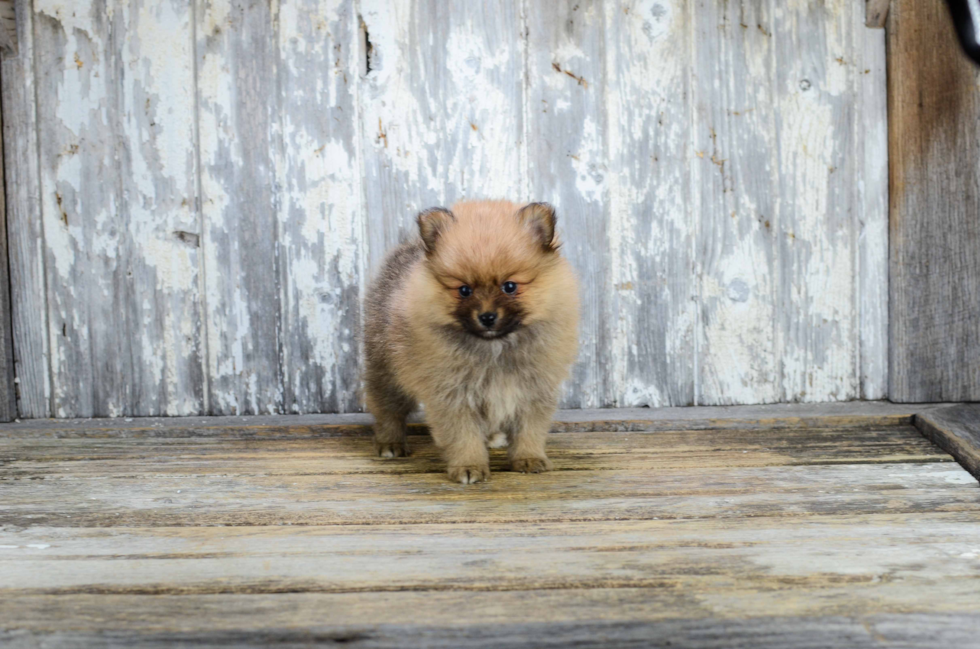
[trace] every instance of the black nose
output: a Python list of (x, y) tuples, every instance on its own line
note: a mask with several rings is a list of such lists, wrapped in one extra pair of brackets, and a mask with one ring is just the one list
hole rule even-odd
[(489, 328), (493, 327), (497, 317), (495, 313), (491, 312), (487, 312), (479, 315), (478, 318), (481, 323), (484, 327)]

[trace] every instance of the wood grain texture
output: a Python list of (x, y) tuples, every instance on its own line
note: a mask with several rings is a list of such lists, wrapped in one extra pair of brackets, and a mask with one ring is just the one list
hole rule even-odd
[[(699, 587), (719, 593), (785, 588), (789, 576), (801, 590), (852, 586), (855, 601), (875, 590), (871, 581), (887, 570), (891, 581), (937, 582), (975, 580), (974, 562), (943, 560), (968, 551), (980, 528), (980, 515), (973, 513), (953, 516), (871, 515), (852, 531), (856, 517), (825, 516), (816, 524), (787, 528), (784, 521), (617, 521), (578, 526), (542, 522), (529, 539), (522, 524), (478, 525), (473, 524), (309, 527), (298, 532), (282, 528), (230, 528), (217, 535), (212, 529), (150, 528), (76, 529), (36, 527), (27, 532), (0, 534), (0, 562), (6, 576), (0, 595), (141, 594), (211, 594), (297, 592), (316, 593), (434, 591), (476, 592), (611, 588)], [(742, 583), (733, 588), (728, 573), (738, 565), (745, 571)], [(831, 568), (820, 549), (831, 545), (837, 561)], [(118, 568), (110, 580), (103, 571), (108, 560)], [(800, 565), (813, 564), (812, 572), (799, 574)], [(929, 522), (927, 532), (916, 526)]]
[(31, 418), (51, 416), (50, 403), (50, 379), (48, 349), (48, 316), (46, 300), (47, 289), (44, 265), (45, 240), (41, 215), (34, 56), (33, 10), (30, 0), (18, 0), (18, 51), (16, 55), (4, 55), (0, 61), (0, 81), (2, 85), (5, 197), (10, 278), (14, 359), (19, 415)]
[(720, 3), (705, 1), (697, 3), (694, 13), (697, 47), (694, 51), (696, 76), (693, 174), (696, 180), (698, 229), (697, 255), (699, 277), (698, 404), (740, 403), (749, 398), (763, 403), (783, 400), (779, 382), (781, 368), (774, 325), (777, 316), (776, 283), (778, 279), (776, 247), (778, 188), (776, 184), (778, 143), (772, 83), (773, 21), (768, 2)]
[(366, 0), (359, 3), (364, 43), (364, 72), (360, 103), (366, 209), (371, 225), (365, 233), (371, 267), (376, 269), (387, 249), (417, 233), (415, 218), (421, 209), (450, 204), (464, 198), (521, 198), (522, 188), (524, 66), (519, 8), (517, 0), (496, 3), (380, 1)]
[(70, 15), (57, 3), (34, 3), (39, 86), (38, 125), (52, 371), (52, 415), (60, 416), (178, 415), (202, 410), (201, 341), (199, 327), (195, 198), (197, 173), (194, 150), (193, 67), (190, 8), (166, 5), (79, 3)]
[[(5, 524), (71, 527), (410, 524), (455, 523), (576, 522), (606, 520), (682, 520), (713, 517), (788, 518), (830, 511), (846, 514), (976, 511), (980, 506), (974, 480), (945, 456), (937, 456), (914, 429), (796, 435), (731, 433), (720, 437), (701, 432), (679, 444), (680, 435), (621, 433), (595, 439), (579, 434), (555, 438), (551, 453), (558, 470), (534, 477), (508, 472), (502, 452), (491, 458), (492, 481), (471, 490), (446, 481), (443, 464), (427, 438), (412, 440), (415, 457), (392, 463), (374, 457), (367, 436), (348, 441), (297, 444), (284, 441), (197, 444), (184, 441), (133, 440), (110, 452), (104, 445), (117, 442), (71, 443), (62, 450), (49, 443), (33, 447), (26, 439), (4, 447), (5, 500), (0, 506), (0, 520)], [(153, 468), (134, 470), (146, 456), (155, 458)], [(17, 451), (17, 446), (34, 453), (35, 460)]]
[(857, 240), (858, 251), (857, 274), (860, 362), (860, 399), (882, 399), (888, 396), (889, 315), (888, 238), (888, 119), (885, 38), (884, 31), (861, 28), (860, 5), (855, 5), (855, 27), (858, 43), (854, 52), (859, 56), (856, 71), (858, 90), (858, 115), (855, 122), (857, 159), (864, 162), (857, 185), (859, 196)]
[(498, 471), (490, 483), (466, 487), (446, 482), (431, 442), (414, 437), (416, 454), (402, 462), (376, 459), (367, 435), (280, 430), (269, 437), (244, 427), (222, 437), (174, 421), (173, 434), (114, 436), (86, 425), (59, 439), (21, 424), (0, 427), (0, 575), (0, 641), (7, 646), (246, 646), (336, 644), (370, 647), (437, 646), (736, 646), (935, 646), (972, 646), (975, 632), (980, 493), (973, 478), (907, 424), (884, 427), (731, 429), (552, 435), (552, 454), (559, 470), (536, 477)]
[[(2, 171), (0, 171), (0, 422), (9, 422), (17, 417), (17, 405), (16, 401), (12, 327), (13, 326), (11, 304), (5, 190)], [(2, 129), (0, 129), (0, 151), (2, 151)]]
[(582, 353), (562, 399), (566, 407), (719, 404), (880, 398), (885, 390), (886, 300), (882, 37), (863, 26), (863, 6), (838, 1), (819, 5), (638, 0), (614, 3), (511, 1), (492, 8), (478, 3), (224, 0), (178, 7), (156, 0), (82, 3), (69, 15), (58, 0), (43, 0), (19, 17), (25, 52), (4, 62), (8, 178), (17, 183), (8, 197), (15, 366), (23, 416), (149, 415), (344, 412), (360, 410), (357, 342), (362, 288), (388, 247), (413, 234), (418, 209), (479, 196), (547, 200), (557, 204), (566, 249), (583, 282)]
[(854, 180), (865, 168), (855, 155), (857, 82), (857, 54), (853, 2), (838, 0), (824, 3), (777, 3), (772, 24), (775, 120), (778, 143), (777, 174), (780, 202), (775, 235), (780, 268), (777, 284), (777, 342), (781, 365), (780, 400), (849, 400), (860, 396), (856, 274), (858, 195)]
[[(427, 438), (412, 437), (412, 462), (386, 463), (367, 456), (364, 436), (334, 434), (330, 437), (299, 432), (289, 436), (259, 435), (194, 438), (115, 438), (112, 448), (106, 448), (105, 437), (79, 438), (0, 440), (8, 477), (45, 476), (51, 478), (71, 476), (128, 475), (133, 462), (146, 453), (162, 456), (153, 472), (158, 475), (189, 476), (228, 471), (255, 476), (282, 475), (409, 473), (439, 473), (442, 469), (438, 452)], [(656, 461), (658, 469), (691, 469), (703, 462), (712, 463), (727, 454), (728, 467), (794, 466), (803, 464), (828, 465), (847, 463), (874, 464), (951, 461), (948, 455), (917, 434), (911, 427), (900, 429), (889, 427), (870, 430), (830, 429), (783, 430), (775, 437), (771, 429), (702, 431), (694, 435), (689, 431), (591, 433), (589, 437), (601, 451), (581, 450), (582, 436), (578, 433), (554, 433), (549, 439), (549, 453), (559, 470), (573, 471), (586, 470), (638, 469)], [(498, 470), (505, 465), (503, 456), (494, 455), (493, 466)], [(286, 457), (290, 464), (278, 465)]]
[(950, 454), (967, 470), (980, 481), (980, 404), (962, 404), (932, 411), (916, 416), (915, 424), (925, 437)]
[(613, 172), (607, 154), (609, 144), (604, 105), (608, 81), (603, 60), (605, 17), (602, 2), (569, 0), (528, 0), (527, 5), (527, 154), (528, 194), (536, 200), (548, 201), (556, 207), (564, 241), (562, 250), (574, 266), (580, 280), (581, 308), (579, 358), (564, 389), (563, 407), (595, 408), (612, 406), (615, 400), (610, 393), (611, 344), (619, 315), (610, 311), (612, 258), (609, 248), (608, 175)]
[[(342, 644), (360, 648), (427, 647), (447, 649), (494, 646), (519, 647), (576, 647), (600, 649), (610, 646), (697, 649), (781, 649), (840, 646), (871, 649), (890, 642), (903, 647), (929, 649), (936, 646), (969, 649), (975, 646), (975, 636), (980, 630), (976, 617), (968, 612), (856, 614), (843, 610), (825, 615), (762, 616), (706, 618), (702, 608), (662, 592), (611, 590), (606, 591), (469, 594), (440, 594), (243, 596), (217, 599), (212, 596), (60, 596), (2, 600), (11, 614), (10, 631), (0, 631), (0, 640), (13, 649), (47, 646), (61, 648), (98, 646), (163, 648), (183, 644), (196, 646), (301, 647)], [(415, 618), (399, 624), (386, 621), (401, 617), (392, 611), (415, 611), (428, 604), (446, 613), (441, 623), (421, 624)], [(77, 610), (79, 622), (60, 623), (43, 620), (39, 612), (56, 619)], [(532, 617), (547, 607), (558, 612), (555, 622), (539, 622)], [(161, 622), (169, 617), (187, 620), (181, 630), (163, 630)], [(619, 620), (607, 611), (618, 605), (639, 619)], [(97, 619), (108, 620), (118, 631), (104, 632)], [(684, 610), (675, 617), (663, 617), (656, 610)], [(255, 628), (268, 617), (276, 621), (274, 628)], [(103, 611), (96, 608), (103, 602), (113, 610)]]
[(282, 200), (280, 188), (276, 186), (275, 147), (281, 101), (278, 91), (278, 41), (272, 5), (258, 0), (217, 0), (203, 4), (196, 16), (197, 93), (199, 127), (202, 241), (206, 251), (204, 273), (207, 333), (208, 414), (249, 414), (282, 412), (283, 399), (280, 357), (282, 342), (277, 210)]
[[(604, 4), (605, 123), (609, 168), (605, 176), (608, 185), (607, 218), (609, 274), (609, 300), (590, 308), (603, 309), (611, 323), (607, 350), (594, 361), (608, 376), (602, 403), (623, 406), (692, 405), (695, 400), (696, 347), (694, 341), (696, 318), (696, 287), (691, 273), (694, 263), (693, 235), (689, 225), (692, 215), (690, 166), (691, 64), (690, 8), (687, 2), (649, 1)], [(568, 87), (573, 94), (584, 89)]]
[(945, 5), (941, 0), (896, 0), (888, 16), (888, 75), (890, 202), (890, 335), (889, 398), (896, 401), (980, 400), (980, 259), (975, 252), (980, 246), (980, 223), (976, 218), (980, 205), (980, 181), (977, 158), (980, 142), (976, 127), (980, 112), (980, 92), (977, 88), (978, 71), (960, 51)]
[[(721, 429), (730, 430), (856, 428), (885, 427), (911, 425), (915, 416), (952, 404), (895, 404), (888, 402), (832, 402), (821, 404), (773, 404), (757, 406), (735, 406), (651, 409), (647, 408), (591, 410), (575, 409), (557, 411), (551, 432), (640, 432)], [(26, 435), (63, 439), (91, 435), (117, 438), (142, 437), (172, 438), (195, 436), (272, 438), (289, 438), (315, 436), (326, 437), (344, 434), (370, 435), (372, 419), (367, 413), (237, 417), (239, 416), (207, 417), (46, 420), (25, 420), (0, 426), (0, 439), (16, 440)], [(410, 434), (427, 434), (420, 417), (410, 417)]]
[(279, 60), (278, 91), (281, 101), (278, 109), (280, 147), (277, 155), (276, 187), (280, 188), (277, 219), (282, 299), (281, 307), (283, 399), (282, 411), (290, 413), (356, 411), (359, 406), (359, 370), (360, 290), (364, 280), (366, 248), (358, 150), (358, 108), (355, 89), (360, 76), (357, 41), (358, 24), (353, 0), (288, 0), (280, 3), (278, 15)]

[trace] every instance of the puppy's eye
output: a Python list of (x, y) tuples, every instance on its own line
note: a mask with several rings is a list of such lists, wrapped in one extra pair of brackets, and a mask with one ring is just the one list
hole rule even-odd
[(467, 285), (462, 285), (464, 286), (459, 287), (458, 291), (460, 296), (464, 298), (469, 298), (472, 294), (472, 288)]
[(514, 294), (517, 290), (517, 283), (510, 281), (503, 283), (502, 288), (503, 292), (507, 294)]

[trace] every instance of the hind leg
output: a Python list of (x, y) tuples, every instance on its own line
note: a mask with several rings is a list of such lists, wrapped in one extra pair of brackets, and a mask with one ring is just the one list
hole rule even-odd
[(367, 401), (368, 409), (375, 418), (374, 433), (375, 448), (379, 456), (386, 458), (403, 457), (409, 454), (407, 443), (407, 417), (416, 408), (416, 403), (395, 386), (390, 384), (376, 385), (368, 384)]

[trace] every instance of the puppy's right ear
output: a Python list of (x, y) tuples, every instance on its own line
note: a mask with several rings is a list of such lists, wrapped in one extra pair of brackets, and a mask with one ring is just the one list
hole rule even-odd
[(420, 212), (417, 219), (420, 235), (427, 253), (431, 254), (435, 249), (436, 242), (441, 234), (455, 221), (455, 217), (451, 211), (445, 208), (439, 207), (434, 207)]
[(555, 232), (557, 219), (554, 207), (547, 203), (537, 202), (525, 205), (517, 213), (517, 220), (528, 229), (545, 251), (550, 252), (557, 250), (559, 244), (555, 240)]

